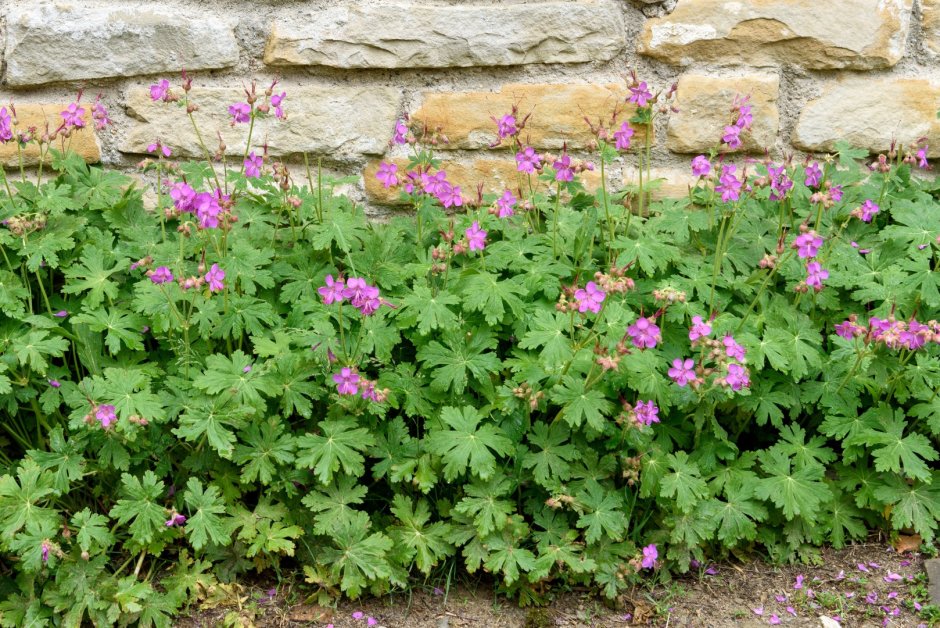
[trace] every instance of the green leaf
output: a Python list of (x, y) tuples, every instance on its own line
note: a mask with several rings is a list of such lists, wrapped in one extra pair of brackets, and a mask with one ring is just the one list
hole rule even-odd
[(20, 365), (27, 365), (34, 371), (40, 375), (45, 375), (49, 365), (46, 357), (62, 357), (69, 346), (68, 340), (61, 337), (49, 337), (49, 332), (45, 330), (36, 330), (14, 339), (10, 348), (17, 358)]
[(74, 322), (87, 324), (92, 331), (99, 332), (107, 331), (105, 338), (105, 343), (112, 355), (118, 354), (122, 344), (131, 350), (139, 351), (144, 349), (141, 330), (144, 326), (144, 319), (138, 315), (124, 312), (115, 308), (99, 308), (94, 310), (84, 312), (74, 317)]
[(522, 338), (518, 346), (523, 349), (535, 349), (541, 347), (540, 356), (546, 365), (562, 364), (573, 356), (572, 342), (567, 335), (569, 324), (569, 317), (560, 312), (539, 309), (529, 323), (529, 329)]
[(283, 434), (283, 426), (279, 423), (264, 422), (259, 425), (254, 423), (243, 433), (242, 438), (245, 444), (235, 447), (233, 461), (242, 466), (241, 481), (247, 484), (258, 481), (265, 485), (270, 484), (276, 473), (278, 465), (291, 465), (294, 460), (294, 442), (292, 436)]
[(681, 511), (688, 513), (692, 511), (698, 501), (704, 498), (707, 494), (707, 485), (700, 475), (700, 471), (694, 462), (689, 461), (687, 452), (681, 451), (667, 456), (669, 472), (665, 474), (660, 482), (660, 496), (667, 498), (675, 498), (676, 504)]
[(613, 404), (597, 389), (587, 389), (587, 383), (585, 379), (566, 376), (563, 383), (554, 386), (552, 398), (554, 402), (563, 406), (560, 416), (573, 428), (579, 428), (584, 420), (593, 429), (599, 432), (603, 431), (607, 425), (605, 416), (613, 411)]
[(930, 483), (919, 481), (909, 483), (895, 475), (889, 475), (884, 480), (884, 484), (874, 490), (875, 497), (883, 503), (891, 505), (891, 518), (893, 526), (897, 530), (912, 528), (923, 537), (924, 542), (931, 543), (935, 537), (935, 531), (940, 521), (940, 472), (933, 471)]
[(426, 500), (419, 499), (415, 505), (409, 498), (397, 493), (393, 499), (391, 510), (400, 523), (390, 527), (390, 534), (397, 547), (407, 548), (407, 554), (422, 573), (427, 574), (444, 558), (453, 554), (455, 547), (446, 539), (450, 532), (450, 526), (440, 521), (429, 525), (430, 511)]
[(551, 424), (545, 423), (535, 423), (527, 436), (530, 443), (539, 449), (535, 451), (527, 451), (522, 459), (523, 468), (533, 469), (533, 478), (542, 486), (548, 488), (558, 482), (565, 481), (571, 477), (571, 467), (569, 463), (581, 457), (577, 448), (570, 444), (563, 444), (569, 439), (569, 428), (563, 423), (556, 422)]
[(448, 306), (460, 303), (460, 298), (443, 290), (434, 295), (428, 287), (419, 285), (415, 287), (413, 292), (404, 298), (402, 302), (402, 307), (399, 311), (398, 317), (406, 326), (413, 327), (417, 325), (418, 332), (422, 335), (426, 335), (434, 329), (455, 329), (457, 322), (457, 317)]
[(514, 503), (504, 498), (511, 493), (514, 484), (506, 477), (495, 477), (484, 483), (475, 481), (465, 488), (466, 496), (456, 504), (454, 511), (473, 517), (473, 523), (481, 537), (489, 534), (494, 531), (503, 529), (516, 509)]
[(136, 546), (145, 546), (155, 539), (158, 533), (168, 529), (164, 524), (168, 516), (167, 510), (160, 503), (164, 497), (164, 484), (153, 472), (148, 470), (143, 474), (143, 481), (128, 473), (122, 474), (122, 497), (109, 512), (109, 516), (116, 519), (121, 525), (130, 522), (128, 529)]
[(210, 394), (217, 394), (225, 390), (238, 403), (257, 405), (263, 403), (261, 393), (272, 397), (277, 391), (272, 379), (263, 373), (263, 369), (253, 367), (251, 358), (239, 349), (229, 356), (218, 354), (210, 355), (206, 360), (206, 371), (194, 379), (194, 385)]
[(252, 413), (251, 409), (240, 406), (231, 406), (225, 398), (208, 399), (198, 399), (191, 405), (187, 405), (184, 412), (179, 419), (179, 426), (172, 430), (174, 434), (190, 442), (196, 442), (205, 437), (209, 445), (224, 458), (231, 458), (237, 439), (234, 431), (243, 428)]
[(868, 429), (857, 437), (873, 448), (872, 453), (876, 469), (880, 471), (903, 472), (907, 477), (929, 482), (931, 475), (931, 468), (925, 463), (935, 461), (940, 457), (926, 436), (913, 431), (904, 437), (903, 435), (906, 425), (902, 411), (898, 410), (890, 422), (884, 420), (882, 429)]
[(814, 521), (819, 513), (820, 504), (832, 498), (831, 489), (823, 482), (824, 468), (820, 465), (808, 465), (801, 468), (791, 468), (791, 461), (787, 454), (779, 449), (769, 449), (760, 455), (761, 467), (769, 477), (758, 480), (755, 493), (758, 498), (770, 501), (782, 510), (786, 518), (790, 520), (797, 516), (801, 516), (808, 521)]
[(491, 374), (499, 371), (501, 363), (496, 354), (491, 351), (496, 345), (495, 339), (487, 333), (480, 332), (463, 339), (454, 335), (445, 336), (445, 345), (433, 340), (418, 351), (417, 359), (432, 371), (432, 387), (441, 390), (450, 390), (458, 396), (463, 393), (471, 377), (476, 381), (481, 383), (488, 382)]
[(227, 522), (226, 509), (218, 488), (212, 484), (204, 491), (201, 481), (196, 478), (190, 478), (187, 482), (184, 497), (185, 502), (189, 508), (190, 514), (185, 527), (186, 532), (193, 547), (198, 550), (206, 546), (209, 542), (221, 546), (226, 546), (232, 542), (230, 527)]
[(452, 481), (469, 469), (475, 475), (486, 480), (496, 471), (496, 459), (494, 455), (509, 455), (513, 449), (512, 442), (500, 433), (496, 427), (488, 424), (480, 426), (481, 416), (473, 407), (456, 408), (447, 406), (442, 409), (440, 417), (442, 422), (451, 429), (433, 429), (427, 437), (429, 451), (442, 457), (445, 463), (444, 474), (447, 481)]
[(374, 444), (374, 439), (367, 429), (358, 427), (352, 420), (336, 420), (334, 421), (323, 421), (318, 425), (323, 435), (306, 434), (297, 438), (297, 449), (296, 464), (298, 468), (314, 469), (314, 473), (321, 484), (329, 484), (335, 472), (341, 471), (357, 477), (364, 473), (364, 457), (360, 454)]
[(486, 543), (489, 553), (485, 561), (486, 569), (493, 573), (502, 573), (505, 584), (510, 585), (519, 578), (520, 572), (525, 573), (532, 571), (536, 566), (535, 555), (529, 550), (519, 547), (518, 540), (508, 539), (504, 536), (489, 537)]
[(460, 285), (463, 296), (463, 306), (466, 311), (478, 311), (483, 313), (487, 324), (496, 325), (502, 320), (508, 308), (517, 319), (523, 315), (525, 308), (520, 296), (527, 292), (516, 278), (501, 279), (496, 275), (483, 271), (470, 273), (462, 280)]
[(358, 511), (351, 521), (342, 523), (329, 534), (335, 547), (330, 546), (319, 548), (318, 562), (328, 567), (333, 578), (339, 581), (342, 590), (354, 600), (373, 581), (391, 578), (392, 572), (386, 556), (394, 546), (394, 542), (387, 536), (379, 532), (369, 534), (371, 526), (368, 515)]
[(7, 539), (12, 538), (15, 533), (28, 524), (44, 527), (54, 526), (58, 519), (58, 511), (43, 505), (59, 492), (54, 488), (54, 476), (47, 471), (42, 471), (35, 462), (27, 459), (18, 467), (16, 478), (8, 475), (0, 476), (0, 522), (3, 526), (0, 537)]
[(580, 516), (577, 523), (578, 527), (585, 528), (585, 540), (589, 543), (595, 543), (605, 536), (617, 541), (621, 540), (627, 525), (623, 502), (620, 493), (606, 488), (592, 480), (586, 483), (585, 487), (576, 497), (578, 509), (584, 511)]
[(310, 243), (319, 250), (329, 250), (334, 242), (340, 250), (348, 253), (361, 242), (366, 232), (364, 219), (361, 215), (337, 209), (324, 216), (322, 223), (311, 225)]
[[(117, 282), (112, 279), (112, 275), (127, 267), (125, 259), (115, 259), (93, 244), (83, 247), (80, 259), (81, 263), (70, 266), (64, 272), (68, 280), (62, 290), (66, 294), (80, 294), (87, 291), (84, 301), (85, 308), (95, 309), (100, 305), (106, 297), (110, 300), (117, 298), (119, 290)], [(106, 268), (106, 259), (115, 261), (111, 268)]]
[(314, 513), (314, 529), (318, 534), (329, 535), (331, 530), (345, 523), (351, 522), (356, 512), (350, 505), (362, 504), (367, 492), (366, 486), (358, 483), (357, 478), (346, 475), (336, 477), (333, 483), (323, 488), (315, 488), (302, 499), (302, 503)]
[(114, 542), (114, 536), (108, 528), (109, 518), (97, 513), (92, 513), (88, 507), (72, 516), (71, 525), (76, 531), (76, 539), (80, 548), (85, 552), (89, 552), (94, 547), (99, 550), (107, 550)]

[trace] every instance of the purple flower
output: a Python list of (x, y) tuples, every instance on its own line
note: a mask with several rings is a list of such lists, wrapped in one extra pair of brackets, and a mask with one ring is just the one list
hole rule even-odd
[(641, 317), (633, 324), (628, 327), (627, 332), (631, 337), (633, 344), (640, 349), (653, 348), (661, 341), (660, 329), (652, 320), (645, 317)]
[(742, 147), (742, 142), (739, 136), (743, 128), (735, 125), (731, 126), (726, 126), (724, 130), (724, 134), (722, 137), (722, 142), (728, 145), (729, 148), (733, 150)]
[(163, 79), (156, 84), (150, 86), (150, 96), (153, 102), (164, 100), (164, 102), (167, 98), (170, 85), (168, 79)]
[(733, 363), (728, 365), (728, 373), (724, 380), (732, 390), (737, 391), (744, 387), (750, 386), (750, 380), (746, 369), (743, 366)]
[(5, 107), (0, 109), (0, 143), (5, 143), (9, 141), (13, 138), (12, 123), (12, 118)]
[(806, 284), (817, 290), (822, 290), (822, 282), (828, 278), (829, 274), (828, 270), (822, 268), (820, 263), (814, 261), (808, 263), (806, 268), (807, 274)]
[(735, 124), (743, 130), (748, 130), (752, 127), (753, 117), (751, 111), (751, 106), (742, 104), (738, 109), (738, 118)]
[(78, 102), (69, 104), (66, 110), (62, 111), (60, 114), (64, 121), (65, 128), (80, 128), (84, 127), (85, 123), (83, 119), (85, 109), (79, 106)]
[(692, 321), (693, 324), (689, 332), (689, 339), (693, 342), (700, 338), (709, 336), (713, 330), (708, 323), (704, 322), (701, 316), (693, 316)]
[(324, 304), (329, 305), (336, 303), (341, 303), (344, 299), (345, 283), (342, 278), (335, 280), (332, 275), (325, 276), (325, 286), (318, 287), (318, 292), (322, 297)]
[(449, 190), (450, 186), (446, 180), (446, 171), (439, 171), (432, 175), (425, 173), (421, 174), (422, 186), (425, 193), (440, 197), (445, 191)]
[(797, 249), (799, 258), (812, 258), (816, 256), (820, 247), (822, 246), (824, 240), (813, 231), (808, 231), (797, 236), (792, 246)]
[(589, 311), (596, 313), (600, 311), (602, 302), (606, 299), (606, 292), (600, 289), (594, 281), (589, 281), (584, 289), (579, 289), (575, 292), (574, 296), (578, 303), (578, 311), (582, 313)]
[(803, 588), (804, 576), (801, 574), (796, 576), (795, 584), (793, 585), (793, 589), (801, 589)]
[(54, 388), (58, 389), (61, 385), (61, 384), (58, 380), (54, 379), (49, 379), (48, 382), (51, 387)]
[(205, 278), (208, 283), (210, 293), (222, 291), (225, 287), (223, 281), (225, 277), (225, 272), (215, 263), (213, 263), (209, 271), (205, 276)]
[(633, 414), (636, 418), (636, 422), (640, 424), (648, 427), (654, 423), (659, 423), (659, 408), (651, 401), (637, 401), (636, 406), (633, 410)]
[(196, 196), (196, 192), (191, 186), (184, 182), (176, 182), (170, 189), (169, 193), (175, 207), (182, 212), (192, 212)]
[(497, 121), (497, 133), (500, 139), (516, 135), (518, 132), (516, 125), (516, 120), (514, 116), (506, 114)]
[(185, 516), (175, 511), (173, 511), (169, 519), (165, 523), (165, 527), (177, 527), (182, 525), (188, 520)]
[(781, 620), (777, 614), (771, 614), (770, 619), (769, 617), (768, 623), (772, 625), (777, 625), (781, 623)]
[(239, 123), (246, 123), (250, 121), (251, 107), (248, 103), (239, 102), (231, 105), (228, 109), (229, 114), (232, 116), (232, 125)]
[(562, 182), (569, 182), (573, 181), (574, 175), (573, 170), (571, 167), (571, 160), (569, 155), (565, 154), (560, 158), (553, 163), (553, 167), (556, 171), (555, 180)]
[(193, 200), (193, 205), (196, 210), (196, 214), (199, 220), (199, 227), (203, 229), (218, 228), (219, 224), (218, 216), (221, 212), (221, 207), (219, 204), (219, 198), (222, 192), (218, 190), (215, 194), (208, 192), (198, 193)]
[(884, 581), (889, 583), (898, 581), (903, 580), (903, 576), (899, 574), (892, 572), (889, 570), (887, 575), (883, 577)]
[(392, 141), (396, 144), (402, 145), (407, 143), (407, 137), (409, 130), (402, 120), (396, 121), (394, 136)]
[(369, 616), (368, 618), (367, 616), (367, 626), (376, 626), (378, 622), (377, 621), (374, 617)]
[(455, 207), (459, 207), (463, 205), (463, 200), (460, 186), (452, 186), (446, 182), (441, 187), (437, 196), (438, 199), (445, 208)]
[(850, 340), (856, 337), (864, 335), (867, 331), (862, 327), (850, 319), (835, 325), (836, 334), (846, 339)]
[(764, 610), (763, 606), (759, 607), (756, 607), (751, 609), (754, 614), (760, 616), (764, 615)]
[(797, 614), (796, 610), (791, 606), (787, 606), (785, 611), (795, 617)]
[(693, 359), (689, 358), (685, 359), (678, 358), (672, 361), (672, 366), (668, 371), (669, 377), (675, 381), (680, 387), (684, 387), (691, 382), (696, 381), (696, 376), (694, 370), (695, 363)]
[(741, 361), (745, 360), (746, 354), (745, 348), (736, 342), (732, 335), (725, 335), (722, 341), (725, 348), (726, 355), (731, 358)]
[(337, 390), (340, 395), (356, 395), (358, 392), (358, 384), (360, 380), (360, 375), (350, 368), (346, 367), (341, 369), (340, 373), (335, 374), (331, 377), (337, 385)]
[(147, 146), (147, 152), (157, 154), (162, 153), (163, 156), (167, 158), (171, 156), (172, 152), (168, 146), (164, 145), (159, 141), (154, 142)]
[(634, 103), (639, 107), (645, 107), (653, 95), (649, 90), (646, 82), (640, 82), (637, 86), (629, 88), (631, 94), (629, 97), (629, 102)]
[(364, 613), (360, 611), (355, 611), (357, 612), (352, 613), (351, 617), (354, 619), (359, 620), (363, 618), (364, 617)]
[(54, 316), (60, 318), (64, 318), (68, 316), (68, 312), (65, 310), (60, 310), (55, 313)]
[(531, 174), (542, 167), (541, 160), (541, 156), (531, 147), (526, 147), (524, 150), (516, 154), (517, 170), (523, 172)]
[(927, 169), (929, 166), (927, 160), (927, 154), (929, 146), (925, 144), (922, 148), (917, 151), (916, 155), (918, 162), (918, 167), (922, 169)]
[(353, 307), (359, 309), (362, 314), (368, 316), (374, 313), (381, 305), (383, 301), (379, 297), (379, 288), (369, 285), (364, 278), (351, 277), (346, 282), (346, 287), (343, 289), (342, 296), (350, 300)]
[(656, 565), (658, 558), (657, 546), (655, 544), (651, 544), (643, 548), (643, 557), (641, 563), (642, 568), (647, 569), (653, 569)]
[(510, 190), (506, 189), (501, 198), (497, 199), (496, 203), (498, 210), (498, 218), (506, 218), (514, 215), (514, 207), (518, 200)]
[(44, 540), (41, 544), (41, 561), (44, 563), (48, 562), (50, 549), (50, 546), (49, 542)]
[(719, 184), (714, 190), (721, 194), (722, 202), (737, 201), (740, 197), (740, 191), (742, 187), (742, 182), (735, 177), (736, 166), (733, 163), (722, 166), (722, 173), (719, 179)]
[(95, 413), (95, 417), (101, 424), (104, 429), (109, 429), (110, 427), (117, 419), (114, 406), (109, 404), (102, 404), (97, 407)]
[(476, 250), (482, 251), (485, 247), (487, 232), (481, 229), (478, 222), (474, 221), (470, 228), (466, 229), (465, 234), (468, 240), (469, 246), (469, 250), (473, 251)]
[(842, 185), (837, 184), (831, 186), (829, 190), (829, 195), (831, 200), (835, 202), (841, 201), (843, 196), (843, 190)]
[(880, 206), (868, 198), (860, 207), (859, 210), (858, 217), (865, 222), (871, 222), (875, 214), (877, 214), (880, 210)]
[(399, 181), (397, 174), (398, 168), (397, 164), (386, 162), (381, 162), (375, 177), (381, 182), (386, 189), (398, 185)]
[(174, 276), (168, 267), (164, 266), (161, 266), (149, 273), (150, 280), (155, 284), (161, 284), (171, 282), (174, 280)]
[(781, 603), (786, 602), (788, 596), (784, 595), (776, 595), (775, 598), (778, 603)]
[(787, 176), (785, 167), (782, 165), (778, 167), (768, 166), (768, 171), (771, 181), (771, 189), (770, 200), (780, 201), (784, 199), (789, 191), (793, 186), (793, 181)]
[(821, 181), (823, 172), (818, 163), (814, 161), (805, 169), (805, 179), (804, 184), (808, 187), (818, 187)]
[[(102, 130), (112, 123), (107, 110), (101, 101), (101, 95), (99, 94), (96, 98), (92, 110), (92, 116), (95, 122), (95, 126), (96, 130)], [(0, 141), (2, 141), (2, 131), (0, 131)]]
[(699, 177), (705, 177), (711, 174), (712, 165), (705, 155), (699, 155), (692, 160), (691, 166), (693, 175)]
[(256, 155), (253, 150), (244, 161), (245, 175), (249, 178), (258, 178), (261, 174), (261, 168), (263, 165), (263, 160), (262, 156)]
[(286, 92), (283, 92), (279, 95), (274, 93), (270, 98), (270, 103), (273, 108), (274, 106), (275, 116), (278, 119), (283, 119), (285, 116), (281, 104), (286, 96)]
[(634, 134), (634, 130), (627, 122), (623, 122), (619, 130), (614, 132), (615, 146), (617, 150), (626, 150), (630, 148), (631, 144), (631, 139)]

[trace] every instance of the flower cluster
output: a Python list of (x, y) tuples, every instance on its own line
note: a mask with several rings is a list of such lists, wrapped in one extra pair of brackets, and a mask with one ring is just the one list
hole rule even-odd
[(369, 316), (373, 314), (383, 305), (390, 306), (388, 302), (381, 298), (378, 287), (369, 285), (364, 278), (354, 277), (345, 280), (341, 277), (334, 279), (332, 275), (327, 275), (325, 279), (325, 285), (317, 289), (325, 305), (341, 304), (347, 300), (364, 316)]
[(940, 344), (940, 323), (933, 320), (922, 323), (913, 318), (908, 321), (897, 320), (893, 315), (884, 319), (876, 317), (871, 317), (867, 327), (860, 325), (855, 314), (835, 326), (836, 334), (847, 339), (864, 338), (866, 343), (872, 343), (881, 344), (892, 350), (903, 349), (914, 351), (923, 348), (929, 343)]
[(428, 171), (415, 170), (406, 172), (403, 178), (399, 176), (399, 169), (397, 164), (390, 162), (381, 162), (375, 176), (383, 185), (387, 189), (401, 186), (406, 193), (413, 194), (419, 188), (425, 194), (432, 196), (438, 200), (444, 208), (459, 207), (463, 206), (465, 202), (460, 187), (449, 182), (445, 171), (440, 170), (432, 174)]
[(743, 143), (741, 137), (741, 133), (750, 130), (753, 122), (753, 118), (751, 110), (751, 106), (746, 103), (749, 101), (750, 96), (735, 96), (732, 106), (732, 112), (735, 118), (732, 124), (724, 127), (724, 133), (721, 139), (722, 144), (727, 145), (729, 149), (736, 150), (742, 147)]
[(801, 233), (794, 240), (790, 248), (796, 249), (799, 258), (808, 260), (806, 266), (807, 277), (794, 288), (798, 292), (805, 292), (810, 288), (817, 292), (823, 290), (823, 281), (829, 278), (829, 273), (819, 262), (814, 259), (817, 255), (824, 242), (823, 238), (804, 224), (800, 226)]
[(360, 395), (362, 399), (366, 399), (379, 403), (385, 402), (390, 392), (388, 388), (378, 390), (376, 386), (377, 382), (363, 378), (354, 368), (344, 367), (337, 373), (333, 374), (332, 379), (336, 385), (338, 394), (344, 396), (351, 396)]
[[(668, 372), (668, 376), (680, 387), (691, 386), (695, 389), (705, 383), (707, 377), (714, 375), (714, 384), (737, 391), (750, 386), (749, 372), (745, 365), (746, 359), (746, 350), (729, 333), (719, 340), (711, 338), (712, 326), (700, 316), (694, 316), (688, 335), (693, 348), (702, 347), (702, 364), (697, 367), (694, 358), (676, 358)], [(706, 362), (710, 362), (713, 366), (706, 366)]]

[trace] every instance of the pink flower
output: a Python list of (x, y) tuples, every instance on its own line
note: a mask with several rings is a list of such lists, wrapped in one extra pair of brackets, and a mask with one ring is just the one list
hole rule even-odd
[(12, 123), (12, 118), (5, 107), (0, 108), (0, 143), (5, 143), (9, 141), (13, 138)]
[[(92, 110), (92, 116), (95, 122), (95, 126), (96, 130), (102, 130), (112, 123), (107, 110), (101, 101), (102, 97), (100, 94), (96, 98)], [(0, 134), (0, 141), (2, 141), (2, 134)]]
[(362, 619), (364, 617), (364, 613), (360, 611), (357, 611), (351, 614), (352, 618), (358, 620)]
[(771, 193), (769, 198), (776, 201), (783, 200), (789, 191), (793, 186), (793, 181), (788, 177), (784, 165), (777, 167), (772, 166), (768, 166), (768, 171), (771, 181)]
[(799, 235), (794, 241), (792, 248), (797, 248), (799, 258), (811, 258), (816, 256), (820, 247), (822, 246), (824, 240), (813, 231), (808, 231)]
[(776, 595), (775, 598), (777, 602), (782, 603), (786, 601), (788, 596), (784, 595)]
[(774, 625), (780, 624), (781, 620), (777, 614), (771, 614), (771, 615), (769, 619), (769, 624)]
[(518, 200), (510, 190), (506, 189), (501, 197), (496, 202), (498, 210), (497, 216), (500, 218), (506, 218), (514, 215), (514, 207)]
[(631, 144), (631, 139), (634, 134), (634, 130), (627, 122), (623, 122), (619, 130), (614, 132), (615, 146), (617, 150), (626, 150), (630, 148)]
[(283, 92), (279, 95), (274, 93), (270, 98), (270, 103), (273, 108), (274, 106), (275, 116), (278, 119), (283, 119), (285, 116), (281, 104), (283, 100), (286, 96), (286, 92)]
[(154, 284), (161, 284), (171, 282), (174, 280), (174, 276), (168, 267), (164, 266), (160, 266), (148, 274), (150, 279)]
[(730, 126), (726, 126), (724, 130), (724, 134), (722, 138), (722, 142), (728, 145), (729, 148), (733, 150), (742, 147), (742, 142), (739, 136), (741, 132), (741, 127), (734, 125)]
[(340, 372), (332, 376), (333, 381), (337, 384), (337, 390), (340, 395), (356, 395), (358, 392), (358, 384), (360, 380), (360, 375), (350, 368), (344, 366)]
[(787, 606), (785, 611), (795, 617), (797, 614), (796, 610), (791, 606)]
[(653, 348), (661, 341), (660, 329), (652, 320), (645, 317), (641, 317), (633, 324), (628, 327), (627, 332), (631, 337), (633, 344), (640, 349)]
[(210, 293), (222, 291), (225, 287), (223, 281), (225, 277), (225, 273), (215, 262), (211, 267), (209, 271), (205, 276), (205, 278), (208, 283)]
[(452, 186), (446, 183), (439, 189), (438, 199), (445, 208), (456, 207), (461, 207), (463, 204), (463, 200), (460, 186)]
[(843, 194), (843, 190), (842, 185), (832, 185), (829, 190), (829, 196), (832, 201), (838, 202), (842, 200)]
[(523, 172), (531, 174), (542, 168), (541, 157), (532, 147), (526, 147), (523, 151), (516, 154), (517, 170)]
[(722, 166), (722, 173), (719, 179), (719, 185), (715, 187), (715, 191), (721, 194), (721, 198), (723, 202), (736, 201), (740, 199), (740, 191), (743, 185), (741, 181), (737, 179), (735, 175), (736, 167), (733, 163)]
[(239, 123), (246, 123), (250, 121), (251, 107), (248, 103), (239, 102), (231, 105), (228, 109), (229, 114), (232, 116), (232, 125)]
[(114, 405), (107, 404), (103, 404), (96, 407), (95, 416), (105, 430), (109, 429), (117, 419)]
[(730, 335), (726, 335), (722, 340), (727, 356), (741, 361), (745, 360), (746, 352), (743, 346), (737, 343), (735, 339)]
[(396, 121), (394, 136), (392, 141), (396, 144), (402, 145), (407, 143), (407, 137), (409, 130), (402, 120)]
[(880, 210), (880, 206), (868, 198), (860, 207), (858, 211), (858, 217), (865, 222), (870, 222)]
[(647, 569), (653, 569), (656, 565), (658, 558), (658, 552), (656, 544), (651, 544), (643, 548), (643, 557), (641, 563), (642, 568)]
[(851, 320), (846, 320), (843, 322), (835, 325), (836, 334), (848, 340), (865, 335), (866, 329)]
[(41, 544), (41, 561), (44, 563), (48, 562), (50, 549), (50, 543), (44, 539)]
[(77, 102), (68, 105), (67, 109), (61, 112), (60, 114), (64, 121), (65, 128), (81, 128), (85, 126), (83, 118), (85, 111)]
[(160, 154), (164, 157), (168, 158), (172, 155), (172, 150), (167, 146), (163, 145), (158, 139), (157, 141), (147, 146), (147, 152), (151, 153)]
[(386, 189), (398, 185), (399, 181), (397, 175), (398, 167), (396, 164), (388, 162), (381, 162), (375, 177), (381, 182)]
[(684, 387), (691, 382), (695, 382), (696, 378), (694, 370), (695, 363), (693, 359), (689, 358), (685, 359), (678, 358), (672, 361), (672, 366), (668, 371), (669, 377), (675, 381), (680, 387)]
[(324, 304), (329, 305), (336, 303), (342, 303), (344, 297), (345, 283), (342, 278), (335, 280), (332, 275), (325, 276), (325, 286), (318, 287), (318, 292), (322, 297)]
[(750, 387), (750, 382), (749, 377), (746, 369), (737, 363), (728, 364), (728, 373), (724, 380), (732, 390), (737, 391), (744, 387)]
[(470, 228), (466, 229), (465, 234), (468, 240), (469, 246), (469, 250), (473, 251), (476, 250), (480, 251), (484, 250), (485, 246), (487, 231), (481, 229), (478, 222), (474, 221)]
[(218, 201), (218, 194), (214, 194), (209, 192), (204, 192), (196, 195), (193, 201), (199, 223), (200, 229), (211, 229), (218, 228), (219, 224), (218, 216), (221, 212), (221, 207)]
[(177, 512), (173, 511), (169, 519), (165, 523), (165, 527), (177, 527), (184, 524), (188, 520), (185, 516)]
[(823, 172), (818, 163), (819, 162), (812, 162), (805, 170), (805, 179), (804, 184), (808, 187), (818, 187), (821, 181)]
[(253, 150), (244, 161), (245, 175), (249, 178), (258, 178), (261, 174), (261, 168), (263, 165), (263, 160), (262, 156), (256, 155)]
[(756, 615), (761, 616), (764, 614), (764, 609), (761, 605), (761, 607), (752, 608), (752, 612)]
[(574, 175), (571, 165), (570, 155), (564, 154), (561, 158), (557, 160), (553, 163), (553, 167), (556, 171), (555, 180), (562, 182), (569, 182), (573, 181)]
[(49, 378), (48, 383), (52, 388), (58, 389), (61, 385), (61, 384), (58, 380), (54, 379), (50, 379)]
[(150, 86), (150, 96), (153, 102), (164, 100), (162, 101), (166, 101), (170, 84), (167, 79), (163, 79), (156, 84)]
[(367, 618), (367, 625), (371, 627), (372, 626), (376, 626), (378, 622), (375, 618), (371, 616)]
[(929, 146), (925, 144), (924, 146), (917, 151), (916, 155), (918, 162), (918, 167), (922, 169), (928, 169), (929, 165), (927, 159), (927, 155)]
[(806, 268), (807, 272), (806, 284), (812, 287), (818, 291), (822, 289), (822, 282), (828, 278), (829, 274), (828, 270), (822, 268), (820, 263), (814, 261), (808, 263)]
[(68, 316), (68, 312), (65, 310), (60, 310), (55, 313), (54, 316), (60, 318), (64, 318)]
[(606, 292), (600, 289), (594, 281), (589, 281), (584, 289), (579, 289), (575, 292), (574, 296), (578, 303), (578, 311), (582, 313), (589, 311), (596, 313), (600, 312), (601, 305), (606, 297)]
[(661, 422), (658, 416), (659, 408), (651, 401), (638, 401), (633, 411), (634, 417), (638, 424), (649, 426), (652, 424)]
[(497, 121), (497, 135), (502, 139), (518, 134), (518, 130), (516, 126), (516, 120), (514, 116), (506, 114)]
[(794, 583), (793, 589), (802, 589), (803, 587), (804, 576), (801, 574), (796, 576), (795, 585)]
[(695, 316), (691, 319), (693, 324), (689, 332), (689, 339), (693, 342), (700, 338), (709, 336), (712, 331), (711, 326), (707, 323), (704, 322), (701, 316)]
[(712, 165), (705, 155), (699, 155), (692, 160), (691, 166), (693, 175), (699, 177), (705, 177), (711, 174)]
[(748, 130), (752, 127), (753, 118), (750, 105), (741, 104), (738, 108), (738, 117), (735, 125), (739, 127), (743, 130)]
[(649, 90), (646, 82), (640, 82), (637, 86), (629, 88), (631, 94), (629, 97), (628, 101), (635, 104), (639, 107), (645, 107), (653, 95)]

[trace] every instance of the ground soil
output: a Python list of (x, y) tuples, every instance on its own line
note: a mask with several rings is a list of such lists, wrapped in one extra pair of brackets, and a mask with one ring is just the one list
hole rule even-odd
[[(838, 550), (822, 550), (820, 564), (775, 566), (759, 561), (702, 565), (695, 573), (680, 577), (667, 584), (635, 589), (612, 604), (585, 592), (564, 592), (544, 608), (521, 608), (512, 600), (497, 594), (487, 582), (465, 582), (445, 592), (436, 587), (415, 585), (409, 592), (341, 604), (335, 609), (304, 602), (304, 585), (235, 586), (237, 604), (226, 604), (224, 594), (210, 601), (210, 608), (196, 609), (176, 623), (182, 628), (229, 626), (288, 627), (310, 626), (342, 628), (368, 628), (371, 617), (375, 628), (539, 628), (552, 626), (575, 627), (680, 626), (716, 628), (779, 625), (789, 627), (820, 627), (820, 615), (840, 620), (843, 627), (911, 627), (936, 625), (914, 609), (914, 601), (925, 603), (926, 589), (922, 555), (915, 552), (898, 553), (894, 548), (878, 541)], [(798, 576), (802, 576), (802, 585), (798, 589)]]

